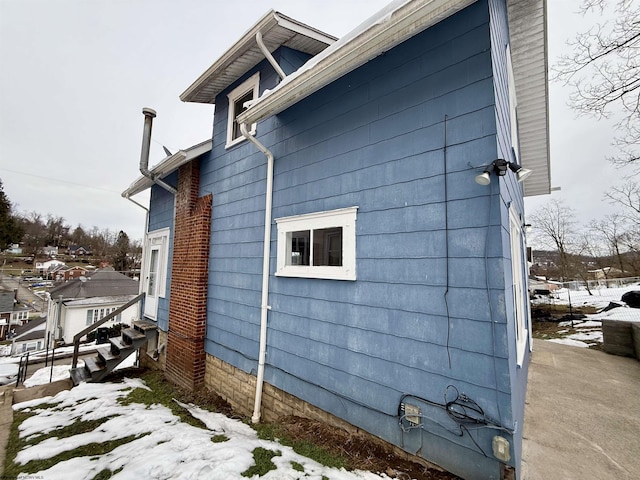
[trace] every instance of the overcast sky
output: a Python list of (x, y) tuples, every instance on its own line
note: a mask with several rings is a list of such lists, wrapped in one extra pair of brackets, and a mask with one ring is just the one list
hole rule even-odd
[[(180, 102), (179, 95), (270, 8), (272, 8), (339, 38), (387, 4), (390, 0), (284, 0), (244, 1), (240, 12), (236, 2), (211, 0), (0, 0), (0, 174), (5, 192), (18, 212), (35, 212), (63, 217), (68, 225), (125, 230), (131, 238), (143, 238), (144, 210), (119, 196), (139, 175), (138, 167), (143, 123), (142, 107), (152, 107), (159, 113), (154, 122), (150, 164), (154, 165), (164, 158), (163, 145), (174, 152), (210, 138), (214, 106)], [(616, 209), (603, 200), (604, 193), (622, 174), (604, 160), (613, 153), (611, 123), (577, 118), (566, 106), (568, 91), (557, 84), (550, 85), (552, 185), (562, 189), (552, 194), (576, 210), (580, 221), (600, 218)], [(553, 64), (568, 37), (584, 26), (584, 20), (575, 13), (578, 0), (550, 0), (549, 5), (549, 64)], [(528, 213), (546, 203), (552, 196), (527, 199)], [(134, 198), (147, 205), (148, 195), (141, 194)]]

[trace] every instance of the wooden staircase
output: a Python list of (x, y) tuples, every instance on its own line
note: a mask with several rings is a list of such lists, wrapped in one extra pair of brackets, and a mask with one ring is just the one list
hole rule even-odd
[(109, 338), (109, 344), (97, 347), (97, 356), (85, 358), (83, 367), (71, 369), (70, 373), (74, 386), (82, 382), (99, 382), (112, 371), (124, 360), (131, 354), (136, 351), (155, 335), (157, 324), (143, 320), (133, 321), (132, 327), (122, 331), (120, 337)]

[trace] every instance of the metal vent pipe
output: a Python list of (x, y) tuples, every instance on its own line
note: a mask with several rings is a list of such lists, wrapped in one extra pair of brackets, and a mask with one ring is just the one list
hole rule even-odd
[(152, 125), (153, 120), (156, 116), (156, 111), (146, 107), (141, 110), (145, 117), (144, 122), (143, 136), (139, 169), (142, 175), (148, 178), (160, 186), (174, 195), (176, 195), (177, 190), (165, 182), (158, 178), (148, 169), (150, 149)]

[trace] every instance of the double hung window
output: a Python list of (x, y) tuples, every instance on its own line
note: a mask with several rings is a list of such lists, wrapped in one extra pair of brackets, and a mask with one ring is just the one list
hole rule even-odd
[[(256, 73), (228, 94), (228, 112), (227, 133), (226, 148), (230, 147), (244, 140), (240, 127), (237, 121), (237, 117), (247, 109), (247, 103), (258, 98), (259, 92), (259, 73)], [(250, 128), (251, 133), (254, 134), (256, 130), (256, 124), (252, 124)]]

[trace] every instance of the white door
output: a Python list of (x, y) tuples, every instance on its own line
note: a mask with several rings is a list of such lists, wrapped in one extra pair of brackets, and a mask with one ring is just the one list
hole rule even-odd
[(148, 269), (145, 288), (146, 293), (145, 302), (145, 316), (155, 319), (157, 314), (158, 294), (158, 266), (160, 255), (160, 246), (151, 246), (149, 253), (149, 258)]
[(144, 316), (157, 321), (158, 300), (165, 297), (167, 266), (167, 257), (168, 231), (162, 230), (163, 231), (150, 232), (148, 236), (147, 243), (146, 259), (144, 283), (145, 300), (144, 309)]

